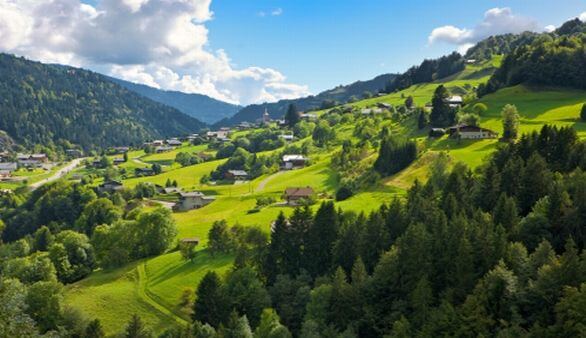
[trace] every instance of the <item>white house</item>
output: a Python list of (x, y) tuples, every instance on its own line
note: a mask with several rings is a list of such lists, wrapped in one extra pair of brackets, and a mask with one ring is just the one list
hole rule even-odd
[(449, 132), (452, 137), (456, 137), (462, 139), (490, 139), (498, 137), (498, 133), (494, 132), (494, 131), (476, 126), (458, 125), (453, 127), (449, 128)]
[(286, 170), (291, 170), (305, 167), (308, 161), (308, 159), (302, 155), (297, 154), (293, 154), (291, 155), (284, 155), (282, 158), (282, 168)]
[(457, 94), (446, 99), (445, 102), (452, 108), (458, 108), (462, 106), (463, 104), (463, 98)]
[(194, 209), (198, 209), (204, 206), (209, 204), (215, 200), (213, 197), (207, 196), (200, 192), (188, 192), (184, 193), (180, 193), (180, 198), (178, 203), (174, 206), (174, 210), (181, 211), (185, 211)]

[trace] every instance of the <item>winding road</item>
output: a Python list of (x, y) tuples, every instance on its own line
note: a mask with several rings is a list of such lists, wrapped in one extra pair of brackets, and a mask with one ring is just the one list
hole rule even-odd
[(51, 176), (47, 178), (31, 184), (28, 186), (33, 190), (34, 190), (40, 187), (45, 184), (52, 182), (61, 178), (66, 175), (74, 169), (80, 165), (85, 158), (79, 158), (73, 160), (68, 164), (64, 167), (60, 169), (55, 173)]

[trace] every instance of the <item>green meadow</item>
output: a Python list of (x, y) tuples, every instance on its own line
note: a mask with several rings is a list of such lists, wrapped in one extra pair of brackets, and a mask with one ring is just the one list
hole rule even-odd
[[(193, 261), (184, 261), (178, 252), (172, 252), (110, 271), (98, 271), (80, 282), (67, 286), (66, 303), (80, 309), (89, 316), (101, 318), (109, 335), (115, 333), (135, 312), (156, 330), (161, 329), (164, 323), (174, 322), (181, 323), (189, 317), (189, 310), (180, 306), (181, 295), (186, 288), (194, 289), (207, 270), (215, 270), (224, 273), (230, 269), (233, 258), (229, 256), (213, 257), (206, 252), (207, 234), (214, 221), (225, 220), (231, 225), (256, 226), (268, 232), (271, 223), (280, 212), (291, 213), (292, 208), (276, 204), (251, 213), (259, 196), (271, 196), (280, 201), (284, 189), (294, 186), (312, 186), (324, 199), (331, 198), (338, 187), (338, 177), (330, 164), (332, 155), (338, 148), (311, 154), (312, 165), (302, 169), (270, 174), (242, 184), (228, 185), (215, 185), (201, 184), (199, 180), (226, 160), (216, 160), (182, 168), (172, 163), (178, 151), (199, 152), (208, 149), (204, 146), (186, 146), (167, 153), (146, 155), (139, 152), (131, 155), (128, 168), (141, 163), (160, 163), (168, 166), (161, 175), (123, 180), (125, 186), (131, 188), (144, 181), (162, 185), (168, 180), (175, 180), (184, 191), (196, 190), (215, 196), (216, 200), (203, 208), (186, 212), (173, 213), (179, 232), (178, 238), (199, 237), (201, 241), (198, 254)], [(426, 130), (417, 131), (415, 116), (399, 124), (393, 123), (393, 129), (418, 140), (422, 154), (411, 166), (391, 177), (384, 178), (379, 184), (359, 193), (347, 200), (335, 203), (337, 207), (358, 212), (368, 212), (397, 197), (402, 197), (415, 180), (425, 180), (428, 174), (428, 165), (440, 151), (450, 155), (451, 163), (463, 162), (472, 168), (478, 167), (486, 157), (498, 147), (499, 140), (454, 140), (446, 137), (431, 140), (426, 137)], [(580, 105), (586, 100), (586, 92), (554, 88), (533, 88), (519, 86), (504, 89), (478, 100), (488, 106), (488, 110), (481, 118), (481, 125), (502, 133), (500, 113), (505, 104), (515, 104), (521, 116), (521, 133), (538, 130), (545, 124), (575, 127), (581, 137), (586, 137), (586, 123), (578, 121)], [(462, 72), (441, 81), (413, 86), (399, 92), (354, 103), (359, 108), (372, 106), (379, 102), (402, 104), (407, 96), (412, 95), (419, 106), (429, 102), (436, 87), (442, 83), (456, 94), (486, 81), (492, 72), (501, 63), (501, 57), (481, 64), (469, 66)], [(338, 140), (352, 139), (352, 126), (342, 125), (336, 129)], [(283, 150), (279, 149), (265, 154)]]

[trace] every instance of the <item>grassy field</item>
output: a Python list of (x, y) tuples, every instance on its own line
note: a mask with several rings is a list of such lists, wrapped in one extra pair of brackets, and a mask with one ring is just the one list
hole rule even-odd
[[(165, 168), (165, 172), (154, 177), (132, 178), (123, 182), (130, 189), (140, 182), (150, 182), (162, 185), (169, 179), (174, 180), (186, 191), (197, 190), (216, 197), (213, 203), (200, 209), (173, 214), (179, 233), (178, 238), (199, 237), (201, 241), (198, 255), (193, 262), (183, 260), (177, 252), (172, 252), (112, 271), (94, 273), (87, 279), (67, 287), (66, 301), (91, 316), (101, 318), (109, 334), (118, 331), (133, 313), (141, 315), (156, 331), (161, 329), (164, 323), (180, 322), (188, 318), (188, 311), (178, 305), (184, 288), (194, 288), (208, 269), (224, 273), (230, 268), (232, 256), (212, 257), (206, 253), (207, 234), (214, 221), (225, 220), (231, 225), (257, 226), (266, 231), (280, 212), (291, 213), (293, 209), (282, 205), (269, 206), (256, 213), (249, 213), (255, 206), (259, 196), (271, 196), (279, 200), (285, 188), (292, 186), (311, 186), (324, 198), (331, 197), (338, 187), (338, 177), (330, 165), (332, 154), (338, 149), (328, 149), (311, 155), (312, 165), (303, 169), (269, 174), (243, 184), (229, 185), (202, 185), (199, 180), (226, 160), (217, 160), (182, 168), (175, 164)], [(357, 212), (369, 212), (398, 196), (402, 197), (415, 180), (425, 180), (428, 175), (428, 166), (439, 152), (447, 152), (452, 163), (463, 162), (472, 168), (478, 167), (498, 146), (498, 140), (479, 140), (427, 139), (425, 130), (417, 131), (414, 117), (399, 124), (393, 123), (393, 130), (417, 139), (422, 149), (422, 155), (411, 166), (391, 177), (383, 179), (382, 184), (365, 190), (345, 201), (336, 203), (336, 207)], [(479, 101), (488, 105), (488, 110), (481, 118), (481, 125), (502, 133), (500, 111), (505, 104), (516, 104), (521, 115), (521, 133), (537, 130), (546, 123), (574, 127), (581, 137), (586, 137), (586, 124), (578, 120), (579, 110), (586, 97), (586, 92), (552, 88), (532, 88), (517, 86), (484, 97)], [(501, 63), (500, 57), (482, 64), (467, 67), (465, 71), (442, 81), (413, 86), (399, 92), (354, 103), (358, 107), (368, 107), (380, 102), (402, 104), (407, 96), (412, 95), (419, 106), (430, 101), (436, 87), (442, 82), (456, 94), (470, 89), (487, 80), (492, 70)], [(172, 152), (149, 155), (139, 152), (130, 156), (129, 167), (143, 163), (155, 163), (170, 164), (179, 151), (198, 152), (206, 150), (206, 146), (185, 146)], [(352, 139), (353, 126), (343, 125), (336, 129), (338, 139)], [(265, 155), (280, 151), (274, 150)], [(112, 306), (104, 306), (110, 302)]]

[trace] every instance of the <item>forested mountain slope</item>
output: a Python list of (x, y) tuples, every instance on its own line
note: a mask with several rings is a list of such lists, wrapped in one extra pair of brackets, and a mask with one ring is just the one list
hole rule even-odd
[(93, 149), (117, 145), (137, 145), (149, 139), (192, 133), (204, 127), (203, 123), (174, 109), (147, 99), (110, 81), (105, 76), (85, 70), (55, 65), (49, 65), (31, 61), (6, 54), (0, 54), (0, 130), (4, 130), (17, 142), (27, 146), (38, 144), (49, 146), (67, 141), (81, 146), (85, 149)]
[(134, 83), (114, 78), (111, 78), (111, 80), (131, 91), (135, 92), (154, 101), (161, 103), (174, 108), (188, 115), (206, 123), (211, 124), (223, 119), (232, 117), (243, 107), (214, 99), (205, 95), (184, 93), (177, 91), (170, 91), (162, 90), (148, 86)]

